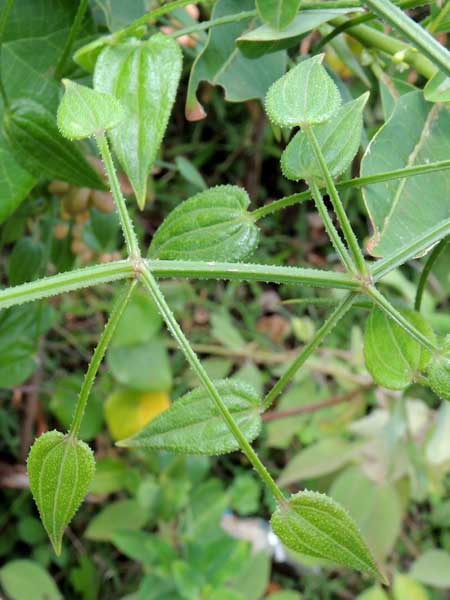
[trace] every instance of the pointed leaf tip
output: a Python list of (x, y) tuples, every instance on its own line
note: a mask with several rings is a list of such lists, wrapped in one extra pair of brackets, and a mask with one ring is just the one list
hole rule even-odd
[(380, 571), (356, 524), (345, 509), (330, 497), (320, 493), (306, 490), (291, 496), (287, 503), (277, 509), (272, 516), (271, 523), (274, 531), (288, 548), (307, 555), (328, 560), (372, 575), (383, 580), (384, 576)]
[(284, 127), (293, 127), (303, 125), (311, 125), (326, 122), (337, 112), (341, 103), (341, 96), (336, 85), (322, 65), (324, 54), (303, 61), (290, 70), (270, 87), (266, 97), (266, 112), (274, 124)]
[(50, 431), (40, 436), (34, 443), (30, 451), (27, 461), (27, 470), (32, 494), (37, 506), (43, 525), (47, 532), (56, 554), (60, 554), (64, 530), (71, 520), (79, 507), (87, 492), (95, 470), (95, 461), (91, 449), (83, 442), (57, 431)]

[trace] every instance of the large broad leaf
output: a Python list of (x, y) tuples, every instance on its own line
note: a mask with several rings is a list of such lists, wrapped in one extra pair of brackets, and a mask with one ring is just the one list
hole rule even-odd
[(35, 442), (30, 451), (27, 462), (27, 471), (30, 483), (30, 487), (43, 524), (48, 534), (56, 554), (60, 555), (63, 534), (66, 527), (71, 520), (86, 494), (95, 471), (95, 462), (92, 451), (85, 443), (69, 436), (56, 431), (51, 431), (43, 434)]
[[(201, 81), (206, 81), (214, 85), (219, 85), (223, 87), (225, 92), (225, 99), (232, 102), (240, 102), (252, 99), (263, 99), (270, 85), (284, 73), (286, 65), (286, 52), (281, 52), (255, 60), (248, 60), (235, 45), (235, 40), (247, 30), (252, 25), (253, 21), (249, 19), (210, 29), (207, 42), (204, 48), (197, 57), (191, 70), (186, 103), (186, 115), (189, 120), (198, 120), (206, 116), (204, 110), (197, 97), (197, 90)], [(254, 0), (218, 0), (214, 7), (212, 15), (213, 19), (222, 17), (254, 8)]]
[[(431, 357), (430, 353), (426, 350), (401, 327), (378, 308), (374, 308), (369, 317), (366, 324), (364, 340), (364, 351), (366, 366), (374, 379), (378, 384), (390, 389), (401, 390), (410, 385), (416, 378), (420, 371), (425, 368)], [(410, 320), (416, 328), (432, 340), (434, 335), (432, 328), (419, 313), (409, 309), (402, 309), (401, 313)]]
[(26, 197), (34, 186), (37, 180), (37, 178), (29, 173), (19, 165), (7, 148), (7, 143), (2, 134), (0, 137), (0, 224), (10, 216)]
[[(118, 444), (127, 447), (139, 447), (151, 449), (163, 449), (179, 453), (216, 455), (237, 450), (239, 445), (231, 433), (222, 416), (205, 389), (201, 387), (185, 395), (131, 438)], [(261, 429), (261, 405), (259, 399), (251, 387), (239, 381), (223, 380), (216, 383), (217, 392), (233, 416), (241, 431), (250, 442), (256, 438)]]
[(143, 208), (147, 193), (147, 179), (164, 135), (175, 98), (181, 72), (182, 60), (181, 51), (176, 41), (162, 34), (157, 34), (145, 41), (134, 40), (122, 44), (105, 48), (97, 60), (94, 78), (94, 85), (96, 89), (113, 95), (119, 100), (125, 110), (125, 117), (118, 126), (109, 132), (114, 150), (133, 187), (139, 206)]
[(448, 589), (450, 586), (450, 554), (443, 550), (430, 548), (416, 559), (411, 566), (410, 575), (412, 578), (423, 583), (437, 588)]
[(291, 459), (281, 473), (279, 478), (278, 483), (283, 486), (302, 481), (327, 475), (340, 469), (354, 459), (360, 452), (360, 444), (351, 443), (341, 438), (324, 438), (302, 450)]
[[(369, 96), (367, 92), (358, 98), (343, 105), (333, 117), (325, 123), (312, 126), (331, 174), (334, 178), (341, 175), (350, 165), (357, 152), (361, 142), (362, 127), (363, 123), (362, 112)], [(322, 171), (304, 132), (300, 130), (293, 138), (283, 153), (281, 163), (283, 174), (289, 179), (297, 181), (301, 179), (309, 180), (322, 181)]]
[(379, 571), (369, 549), (364, 541), (358, 528), (346, 510), (328, 496), (316, 492), (304, 491), (291, 496), (288, 502), (278, 508), (273, 515), (271, 520), (272, 528), (286, 546), (295, 551), (312, 557), (325, 559), (380, 577)]
[(171, 212), (158, 229), (152, 241), (149, 251), (150, 258), (191, 260), (238, 261), (246, 257), (256, 248), (259, 231), (247, 210), (250, 200), (245, 190), (236, 186), (225, 185), (215, 187), (198, 194), (180, 204)]
[(319, 124), (328, 121), (339, 109), (341, 102), (341, 98), (338, 88), (326, 71), (322, 64), (324, 55), (318, 55), (312, 58), (304, 60), (290, 70), (270, 87), (266, 97), (266, 112), (273, 123), (282, 127), (290, 127)]
[(315, 30), (322, 24), (338, 16), (349, 12), (345, 9), (336, 9), (332, 10), (302, 10), (293, 20), (288, 26), (281, 30), (278, 30), (267, 24), (262, 25), (244, 33), (236, 40), (237, 45), (244, 55), (250, 58), (256, 58), (260, 56), (294, 46), (308, 33)]
[(149, 515), (148, 510), (142, 507), (137, 500), (131, 499), (115, 501), (108, 505), (92, 519), (85, 533), (86, 538), (97, 541), (112, 541), (114, 535), (120, 531), (125, 531), (140, 530), (149, 519)]
[[(388, 256), (394, 254), (398, 249), (448, 217), (450, 209), (450, 171), (444, 171), (437, 174), (424, 174), (416, 177), (395, 180), (368, 186), (364, 190), (364, 198), (373, 227), (373, 236), (368, 245), (369, 251), (376, 256)], [(398, 169), (447, 159), (450, 153), (450, 113), (447, 105), (426, 103), (420, 91), (409, 93), (400, 97), (390, 118), (373, 139), (368, 147), (362, 163), (361, 171), (362, 177), (384, 171)]]
[(402, 519), (402, 509), (400, 499), (394, 486), (389, 483), (379, 484), (372, 481), (357, 467), (350, 467), (341, 474), (334, 482), (329, 493), (337, 501), (347, 508), (359, 527), (377, 559), (383, 561), (392, 550), (401, 529)]
[(37, 562), (31, 560), (17, 559), (6, 563), (0, 570), (0, 581), (2, 590), (12, 600), (45, 600), (62, 600), (62, 596), (53, 580), (45, 569)]
[(71, 0), (20, 0), (20, 2), (13, 2), (6, 24), (4, 34), (4, 39), (6, 43), (12, 40), (28, 38), (47, 35), (63, 29), (69, 29), (72, 24), (78, 5)]
[(264, 21), (273, 28), (278, 30), (283, 29), (293, 20), (299, 8), (301, 0), (256, 0), (256, 4), (258, 12), (263, 21)]

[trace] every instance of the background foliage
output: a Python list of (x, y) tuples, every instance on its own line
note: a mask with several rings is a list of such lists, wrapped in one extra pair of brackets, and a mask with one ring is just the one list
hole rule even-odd
[[(411, 383), (411, 374), (421, 363), (421, 350), (407, 348), (406, 365), (395, 373), (396, 392), (386, 368), (397, 362), (384, 351), (384, 364), (377, 363), (377, 339), (363, 348), (363, 337), (379, 316), (362, 303), (334, 329), (323, 347), (307, 362), (273, 409), (265, 414), (257, 449), (283, 489), (325, 491), (348, 509), (393, 585), (384, 591), (364, 576), (283, 550), (268, 534), (267, 521), (275, 505), (239, 453), (212, 458), (117, 448), (113, 442), (132, 435), (198, 383), (164, 328), (156, 306), (138, 289), (123, 315), (90, 398), (80, 437), (94, 448), (98, 466), (86, 503), (69, 527), (59, 558), (53, 554), (28, 489), (23, 462), (36, 433), (69, 426), (85, 368), (102, 330), (116, 286), (111, 284), (0, 311), (0, 557), (0, 587), (11, 600), (72, 598), (257, 600), (343, 599), (386, 600), (445, 599), (450, 589), (450, 477), (450, 409), (430, 389)], [(346, 102), (370, 90), (369, 99), (353, 100), (363, 114), (362, 144), (353, 167), (340, 152), (334, 174), (344, 179), (449, 159), (450, 124), (445, 92), (430, 67), (391, 32), (389, 49), (373, 42), (385, 27), (378, 19), (322, 41), (361, 12), (347, 8), (299, 9), (299, 2), (220, 0), (178, 9), (146, 24), (149, 33), (189, 29), (178, 37), (184, 56), (181, 84), (164, 141), (147, 182), (120, 180), (125, 195), (138, 186), (141, 210), (129, 205), (151, 258), (179, 258), (173, 232), (153, 234), (170, 211), (192, 195), (200, 207), (204, 189), (221, 184), (243, 186), (249, 195), (230, 195), (221, 215), (237, 239), (256, 249), (258, 235), (252, 222), (233, 223), (239, 209), (264, 207), (273, 199), (299, 192), (307, 165), (289, 162), (289, 133), (268, 122), (262, 104), (270, 85), (305, 55), (325, 52), (325, 65)], [(94, 144), (82, 141), (75, 179), (62, 183), (46, 146), (36, 148), (33, 166), (11, 144), (11, 125), (4, 116), (0, 144), (0, 276), (4, 287), (76, 267), (120, 257), (122, 241), (111, 198), (104, 186)], [(342, 295), (340, 291), (248, 283), (175, 280), (161, 284), (169, 302), (212, 378), (251, 383), (259, 394), (278, 377)], [(4, 29), (1, 57), (3, 87), (9, 102), (28, 97), (54, 115), (63, 91), (56, 75), (77, 7), (70, 0), (15, 0)], [(390, 256), (402, 245), (448, 217), (449, 170), (343, 191), (345, 207), (370, 256)], [(262, 218), (255, 262), (336, 269), (339, 260), (312, 205), (303, 201)], [(98, 38), (117, 33), (157, 4), (146, 0), (91, 0), (79, 33), (61, 75), (90, 86)], [(443, 246), (422, 300), (422, 313), (439, 337), (448, 334), (449, 250)], [(419, 257), (384, 278), (383, 288), (401, 309), (412, 309), (423, 258)], [(445, 43), (450, 23), (450, 2), (420, 2), (408, 13)], [(199, 20), (218, 19), (242, 12), (240, 19), (188, 35)], [(149, 115), (148, 127), (159, 129), (168, 115)], [(386, 319), (384, 335), (402, 336)], [(215, 260), (230, 259), (217, 243)], [(330, 152), (344, 142), (333, 138)], [(32, 168), (40, 160), (47, 168)]]

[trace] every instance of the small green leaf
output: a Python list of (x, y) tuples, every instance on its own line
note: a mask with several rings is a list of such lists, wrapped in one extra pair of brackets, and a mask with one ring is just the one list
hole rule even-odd
[(43, 106), (31, 99), (21, 99), (14, 103), (4, 117), (4, 128), (8, 141), (17, 161), (31, 173), (38, 177), (45, 177), (49, 179), (60, 179), (81, 187), (105, 189), (105, 185), (97, 172), (90, 164), (75, 144), (63, 138), (58, 129), (54, 115)]
[[(237, 450), (239, 445), (229, 430), (217, 408), (213, 403), (207, 391), (203, 387), (194, 390), (178, 400), (168, 409), (153, 420), (133, 437), (118, 443), (122, 447), (140, 447), (150, 449), (162, 449), (180, 453), (216, 455)], [(233, 416), (237, 424), (249, 442), (257, 437), (261, 428), (260, 413), (262, 409), (259, 398), (251, 387), (241, 382), (229, 380), (216, 381), (216, 388), (221, 398)]]
[(208, 189), (184, 201), (171, 212), (158, 229), (150, 245), (149, 254), (150, 258), (195, 260), (238, 261), (250, 254), (257, 247), (259, 231), (247, 209), (250, 201), (245, 190), (236, 186), (224, 185)]
[(113, 148), (132, 185), (140, 208), (144, 208), (147, 192), (147, 180), (164, 135), (175, 98), (181, 73), (182, 53), (176, 41), (162, 34), (157, 34), (145, 41), (131, 40), (118, 45), (106, 47), (99, 56), (95, 69), (94, 82), (95, 89), (114, 95), (121, 103), (125, 110), (125, 117), (120, 124), (109, 132)]
[(126, 499), (113, 502), (105, 506), (91, 521), (84, 535), (88, 539), (98, 541), (112, 541), (115, 534), (120, 531), (133, 531), (140, 530), (146, 523), (150, 516), (148, 509), (141, 506), (137, 500), (133, 499)]
[(17, 559), (6, 563), (0, 570), (0, 575), (1, 591), (5, 593), (10, 600), (62, 600), (62, 596), (55, 583), (47, 571), (38, 563), (31, 560), (21, 559)]
[[(382, 311), (374, 307), (367, 321), (364, 340), (364, 351), (366, 366), (376, 383), (389, 389), (401, 390), (409, 386), (416, 378), (420, 371), (425, 368), (431, 357), (430, 353)], [(416, 328), (431, 339), (435, 338), (432, 328), (422, 316), (416, 312), (408, 309), (401, 309), (402, 314), (409, 319)]]
[(63, 136), (69, 139), (83, 139), (116, 126), (125, 118), (125, 113), (119, 101), (112, 95), (94, 90), (67, 80), (63, 80), (66, 89), (57, 113), (57, 124)]
[(450, 586), (450, 554), (444, 550), (436, 548), (429, 548), (412, 563), (409, 575), (414, 579), (426, 585), (447, 590)]
[(377, 567), (370, 551), (363, 539), (356, 525), (344, 508), (326, 495), (306, 490), (293, 495), (286, 504), (277, 508), (271, 519), (272, 528), (286, 546), (294, 551), (317, 558), (325, 559), (368, 573), (377, 577), (382, 577)]
[[(349, 167), (357, 152), (361, 142), (362, 127), (363, 125), (362, 112), (370, 94), (366, 93), (358, 98), (343, 105), (335, 115), (327, 122), (312, 127), (321, 148), (330, 172), (333, 177), (339, 176)], [(286, 178), (296, 181), (303, 179), (308, 181), (314, 180), (322, 184), (322, 173), (306, 135), (303, 131), (299, 131), (290, 142), (282, 154), (281, 167)]]
[(439, 71), (429, 80), (424, 89), (424, 95), (426, 101), (433, 102), (450, 102), (450, 77), (446, 76), (443, 72)]
[(444, 355), (434, 356), (428, 364), (427, 372), (428, 380), (433, 391), (442, 399), (450, 401), (450, 352), (447, 351)]
[(291, 127), (318, 124), (329, 120), (339, 109), (341, 102), (341, 97), (337, 87), (322, 65), (323, 54), (303, 61), (292, 69), (272, 85), (266, 96), (266, 112), (274, 124), (284, 127)]
[(285, 29), (294, 18), (299, 8), (301, 0), (256, 0), (256, 4), (259, 15), (263, 21), (264, 21), (276, 30)]
[(92, 451), (84, 442), (76, 440), (57, 431), (50, 431), (40, 436), (33, 445), (30, 451), (27, 462), (27, 469), (31, 490), (40, 514), (41, 519), (57, 555), (61, 553), (62, 538), (64, 530), (74, 515), (86, 494), (95, 471), (95, 462)]

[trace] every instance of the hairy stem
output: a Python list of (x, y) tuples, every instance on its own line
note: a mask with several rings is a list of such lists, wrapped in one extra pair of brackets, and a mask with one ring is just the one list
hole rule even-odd
[(389, 0), (362, 0), (362, 3), (411, 41), (414, 46), (418, 49), (449, 77), (450, 75), (450, 52), (436, 40), (428, 31), (423, 28)]
[(122, 194), (119, 181), (115, 170), (107, 139), (103, 132), (95, 137), (96, 139), (102, 159), (104, 163), (110, 186), (119, 216), (123, 233), (127, 248), (128, 253), (131, 258), (140, 258), (140, 251), (134, 228), (126, 207), (125, 200)]
[(76, 14), (62, 52), (61, 56), (55, 70), (54, 75), (55, 79), (59, 80), (63, 74), (66, 63), (75, 41), (79, 33), (82, 23), (85, 14), (89, 4), (89, 0), (80, 0), (78, 6)]
[[(365, 186), (391, 180), (407, 178), (431, 172), (437, 172), (450, 168), (450, 160), (446, 160), (427, 164), (420, 165), (384, 172), (374, 174), (342, 181), (335, 184), (338, 190), (343, 190)], [(274, 201), (251, 212), (252, 217), (256, 221), (266, 216), (311, 198), (311, 194), (308, 189), (307, 191), (296, 193)]]
[(427, 350), (433, 354), (439, 353), (439, 347), (420, 331), (403, 315), (393, 306), (385, 296), (374, 287), (370, 287), (366, 291), (367, 294), (380, 309), (381, 309), (413, 338)]
[(421, 274), (416, 293), (415, 302), (415, 310), (420, 311), (424, 292), (427, 281), (430, 273), (436, 261), (442, 253), (447, 245), (449, 241), (449, 237), (445, 237), (439, 244), (437, 244), (429, 256), (425, 264)]
[(423, 234), (415, 239), (410, 243), (398, 249), (396, 253), (383, 259), (378, 260), (371, 268), (372, 276), (376, 282), (381, 279), (390, 272), (407, 261), (419, 255), (450, 234), (450, 217), (437, 225), (431, 228)]
[(340, 224), (351, 254), (358, 270), (364, 277), (368, 274), (368, 268), (364, 258), (363, 254), (342, 203), (340, 197), (330, 173), (321, 149), (312, 127), (304, 127), (305, 134), (313, 150), (317, 163), (319, 166), (326, 184), (327, 190), (332, 204)]
[(281, 491), (239, 428), (230, 412), (222, 400), (213, 383), (209, 377), (174, 316), (163, 295), (156, 281), (148, 267), (144, 267), (141, 274), (142, 281), (150, 293), (166, 323), (169, 330), (183, 352), (189, 364), (199, 379), (226, 423), (230, 431), (235, 438), (243, 452), (258, 474), (271, 491), (278, 502), (283, 503), (285, 499)]
[(324, 224), (325, 228), (332, 243), (340, 259), (347, 270), (351, 273), (355, 273), (355, 266), (346, 248), (337, 231), (325, 205), (323, 198), (318, 187), (314, 182), (309, 182), (311, 193), (318, 211)]
[(27, 302), (48, 298), (57, 295), (96, 285), (133, 277), (135, 272), (133, 266), (128, 260), (117, 261), (74, 270), (64, 273), (47, 277), (31, 282), (7, 288), (0, 291), (0, 310)]
[(88, 400), (96, 375), (119, 321), (130, 299), (132, 293), (137, 282), (136, 279), (126, 285), (119, 296), (113, 307), (109, 318), (106, 324), (97, 346), (94, 352), (84, 379), (78, 398), (70, 428), (69, 435), (75, 438), (77, 437)]
[(163, 260), (155, 259), (146, 261), (152, 273), (157, 277), (174, 277), (208, 279), (219, 279), (245, 281), (255, 281), (301, 285), (354, 290), (360, 290), (360, 283), (347, 274), (337, 272), (314, 269), (247, 263), (230, 263), (197, 261)]
[[(392, 57), (400, 52), (404, 53), (404, 61), (422, 75), (428, 79), (432, 78), (438, 70), (432, 61), (422, 54), (416, 51), (414, 47), (383, 33), (372, 27), (365, 25), (356, 25), (346, 31), (350, 36), (362, 43), (364, 46), (374, 48)], [(347, 22), (346, 17), (337, 17), (330, 22), (335, 27)]]
[(356, 299), (358, 293), (349, 293), (340, 303), (300, 353), (265, 397), (264, 402), (264, 409), (267, 410), (292, 379), (297, 372), (304, 364), (324, 338), (331, 332), (340, 320), (348, 311)]

